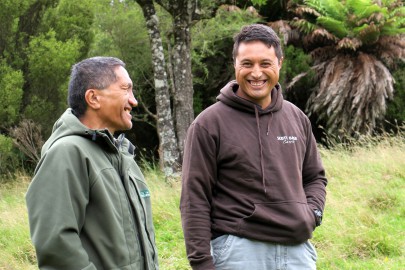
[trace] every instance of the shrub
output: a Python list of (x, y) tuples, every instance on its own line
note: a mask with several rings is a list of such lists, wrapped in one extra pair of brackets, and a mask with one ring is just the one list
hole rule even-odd
[(393, 100), (389, 101), (387, 105), (386, 119), (387, 121), (386, 127), (388, 130), (392, 129), (396, 130), (397, 125), (401, 126), (401, 125), (405, 124), (405, 63), (399, 65), (398, 69), (394, 73), (393, 71), (393, 76), (395, 79), (394, 89), (395, 88)]
[(10, 129), (10, 133), (14, 140), (16, 147), (27, 157), (29, 162), (35, 164), (39, 162), (41, 153), (41, 149), (44, 143), (41, 134), (41, 126), (33, 121), (24, 119), (20, 122), (18, 126)]
[(0, 134), (0, 176), (2, 176), (8, 174), (14, 173), (19, 166), (19, 156), (18, 152), (13, 145), (13, 139), (4, 135)]
[(2, 98), (2, 110), (0, 110), (0, 126), (6, 127), (12, 124), (17, 120), (19, 113), (23, 92), (22, 87), (24, 83), (23, 75), (20, 70), (14, 70), (6, 64), (6, 62), (0, 59), (0, 95)]

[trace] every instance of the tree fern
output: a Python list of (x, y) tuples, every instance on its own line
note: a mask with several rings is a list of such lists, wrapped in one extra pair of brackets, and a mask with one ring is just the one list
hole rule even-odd
[[(303, 48), (311, 54), (313, 61), (312, 69), (316, 74), (317, 83), (311, 94), (307, 104), (307, 113), (316, 115), (321, 122), (326, 124), (326, 130), (331, 133), (338, 134), (343, 130), (349, 135), (372, 133), (378, 122), (384, 115), (386, 106), (386, 99), (391, 98), (393, 94), (394, 80), (388, 67), (393, 68), (398, 60), (405, 61), (405, 11), (402, 0), (303, 0), (301, 5), (295, 5), (297, 18), (293, 20), (292, 25), (296, 25), (303, 35), (300, 40)], [(290, 81), (289, 89), (306, 75), (301, 74)]]
[(299, 18), (292, 20), (291, 24), (296, 27), (301, 31), (307, 34), (308, 34), (314, 31), (317, 27), (316, 25), (308, 21), (303, 19), (297, 19)]
[(358, 17), (363, 18), (367, 17), (371, 14), (373, 9), (376, 9), (375, 12), (378, 12), (379, 7), (378, 6), (373, 4), (371, 0), (346, 0), (345, 3), (348, 9), (349, 13), (353, 13), (357, 15)]
[(356, 13), (356, 15), (360, 18), (367, 18), (373, 14), (374, 13), (382, 13), (386, 15), (387, 14), (387, 10), (386, 8), (382, 8), (377, 5), (373, 4), (374, 5), (365, 6), (362, 11)]
[(337, 0), (306, 0), (305, 3), (317, 10), (318, 10), (323, 14), (329, 17), (331, 17), (337, 20), (343, 21), (345, 18), (347, 11), (346, 7), (343, 5), (341, 1)]
[(360, 31), (359, 31), (358, 35), (359, 39), (364, 43), (362, 44), (372, 44), (378, 41), (380, 34), (379, 28), (375, 24), (371, 24), (369, 25)]
[(322, 16), (317, 18), (317, 23), (324, 27), (326, 29), (330, 32), (337, 36), (339, 38), (343, 38), (348, 35), (348, 31), (344, 23), (345, 22), (340, 21), (330, 17)]

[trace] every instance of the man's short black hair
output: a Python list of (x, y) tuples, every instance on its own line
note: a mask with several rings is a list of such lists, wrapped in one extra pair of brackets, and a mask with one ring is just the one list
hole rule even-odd
[(246, 42), (257, 41), (261, 41), (269, 47), (273, 47), (276, 55), (279, 61), (283, 58), (283, 54), (279, 37), (271, 27), (261, 24), (253, 24), (242, 27), (241, 31), (234, 37), (233, 56), (234, 62), (238, 53), (238, 49), (240, 44)]

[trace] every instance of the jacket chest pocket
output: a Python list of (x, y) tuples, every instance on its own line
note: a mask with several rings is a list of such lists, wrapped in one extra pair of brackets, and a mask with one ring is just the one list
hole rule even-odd
[(131, 199), (138, 200), (143, 204), (150, 201), (150, 198), (151, 194), (149, 189), (145, 182), (135, 175), (130, 173), (129, 174), (129, 190), (131, 197)]

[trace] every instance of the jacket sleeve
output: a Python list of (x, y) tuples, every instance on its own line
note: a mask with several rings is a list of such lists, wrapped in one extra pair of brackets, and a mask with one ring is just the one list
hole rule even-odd
[(212, 257), (210, 254), (211, 224), (210, 217), (211, 209), (212, 191), (214, 187), (217, 172), (216, 165), (216, 146), (215, 142), (205, 129), (197, 124), (192, 124), (189, 128), (185, 145), (182, 172), (182, 187), (180, 205), (181, 215), (187, 253), (192, 269), (198, 269), (211, 270), (215, 269), (213, 263)]
[(84, 223), (86, 205), (88, 204), (90, 184), (86, 164), (81, 158), (79, 150), (71, 145), (61, 144), (52, 146), (41, 160), (37, 167), (35, 175), (28, 189), (26, 196), (26, 200), (32, 241), (36, 250), (39, 269), (78, 269), (95, 270), (96, 268), (89, 260), (88, 256), (79, 238), (79, 234)]
[(327, 180), (325, 175), (325, 171), (321, 160), (316, 141), (312, 132), (311, 125), (308, 119), (306, 119), (307, 137), (308, 138), (305, 156), (303, 164), (303, 184), (308, 204), (313, 210), (318, 209), (323, 211), (325, 205), (326, 195), (326, 190)]

